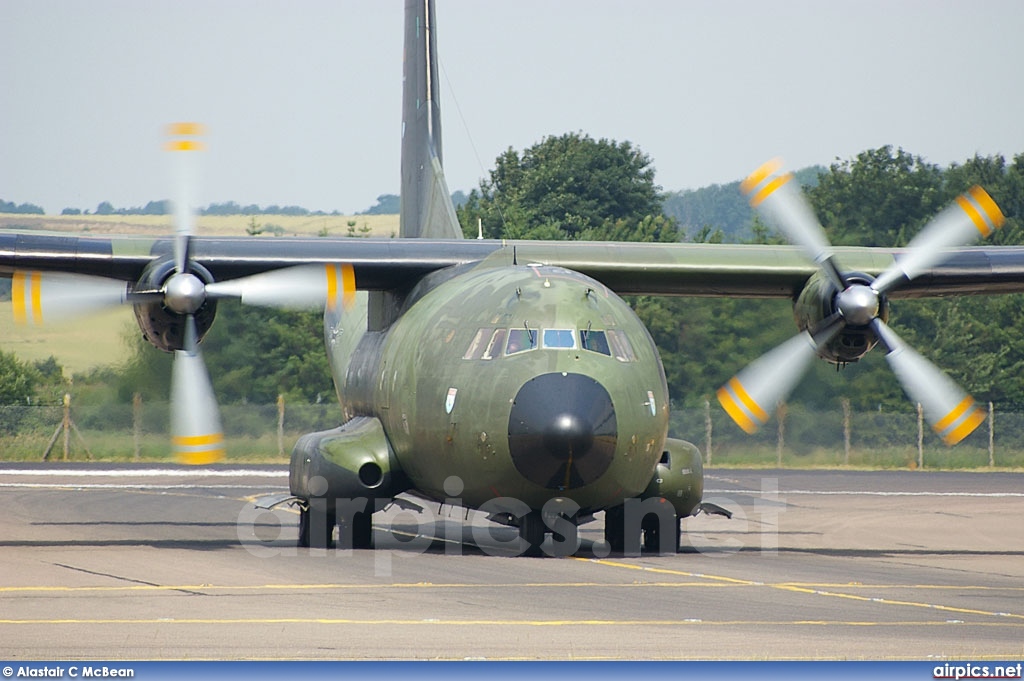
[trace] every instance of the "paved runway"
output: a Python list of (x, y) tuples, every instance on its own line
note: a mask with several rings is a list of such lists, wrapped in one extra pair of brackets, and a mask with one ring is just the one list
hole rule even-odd
[(377, 551), (296, 550), (296, 515), (289, 510), (257, 511), (250, 498), (286, 489), (284, 467), (229, 467), (206, 470), (143, 466), (0, 464), (0, 658), (17, 659), (833, 659), (1022, 659), (1024, 646), (1024, 473), (708, 471), (706, 498), (736, 511), (734, 519), (702, 516), (687, 521), (683, 552), (663, 557), (607, 556), (599, 520), (582, 528), (583, 547), (573, 558), (510, 558), (514, 531), (444, 508), (417, 514), (395, 508), (375, 516)]

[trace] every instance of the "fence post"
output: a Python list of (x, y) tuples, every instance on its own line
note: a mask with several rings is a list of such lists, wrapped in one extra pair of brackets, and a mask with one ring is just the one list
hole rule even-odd
[(778, 424), (777, 433), (777, 465), (780, 469), (782, 465), (783, 452), (785, 439), (785, 421), (788, 409), (786, 403), (780, 402), (777, 406), (776, 412)]
[(988, 404), (989, 412), (988, 416), (989, 434), (989, 440), (988, 444), (989, 454), (989, 467), (995, 467), (994, 454), (994, 404), (990, 401)]
[(841, 401), (843, 412), (844, 457), (844, 465), (849, 465), (851, 442), (851, 407), (849, 399), (844, 397)]
[(712, 462), (712, 427), (710, 401), (705, 400), (705, 433), (706, 455), (706, 465), (710, 467)]
[(142, 394), (136, 391), (133, 396), (133, 434), (134, 456), (134, 461), (138, 462), (140, 460), (141, 438), (142, 402)]
[(924, 428), (923, 407), (921, 403), (917, 403), (917, 415), (918, 437), (917, 441), (918, 451), (918, 468), (923, 470), (924, 462), (923, 458), (924, 454), (923, 445)]
[(284, 456), (284, 427), (285, 405), (285, 399), (283, 394), (279, 394), (277, 400), (278, 420), (277, 431), (279, 450), (279, 456)]

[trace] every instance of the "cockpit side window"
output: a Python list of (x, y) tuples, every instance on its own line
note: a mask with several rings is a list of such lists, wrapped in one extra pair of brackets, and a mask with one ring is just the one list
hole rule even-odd
[(510, 355), (534, 349), (537, 345), (537, 331), (532, 329), (524, 329), (516, 328), (508, 330), (508, 337), (505, 354)]
[(543, 348), (552, 348), (571, 349), (575, 348), (575, 335), (572, 329), (545, 329), (543, 332)]
[(586, 330), (580, 330), (579, 334), (581, 347), (587, 350), (610, 356), (611, 353), (606, 335), (604, 331), (597, 331), (588, 329)]
[(479, 359), (485, 348), (485, 341), (490, 338), (494, 329), (492, 328), (480, 328), (477, 332), (463, 356), (463, 360), (468, 360)]
[(507, 330), (503, 328), (495, 330), (490, 339), (482, 356), (482, 359), (487, 360), (493, 359), (499, 355), (504, 344)]
[(622, 362), (632, 362), (636, 360), (636, 357), (632, 347), (626, 335), (621, 330), (607, 330), (607, 336), (612, 354), (616, 359)]

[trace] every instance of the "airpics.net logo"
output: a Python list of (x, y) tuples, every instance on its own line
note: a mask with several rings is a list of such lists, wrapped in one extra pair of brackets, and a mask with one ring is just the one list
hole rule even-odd
[(933, 668), (933, 679), (951, 679), (955, 680), (968, 679), (1021, 679), (1024, 663), (1002, 665), (956, 664), (946, 663)]
[[(448, 497), (442, 502), (395, 503), (389, 499), (320, 499), (321, 503), (310, 503), (311, 525), (337, 524), (351, 528), (354, 515), (363, 509), (373, 508), (375, 574), (382, 576), (390, 575), (392, 558), (407, 559), (431, 552), (459, 556), (468, 548), (483, 555), (508, 557), (526, 554), (530, 548), (511, 524), (532, 510), (524, 501), (509, 497), (496, 497), (470, 513), (459, 497), (464, 488), (461, 478), (450, 476), (443, 486)], [(760, 492), (744, 492), (742, 499), (720, 496), (703, 499), (732, 512), (731, 520), (721, 519), (721, 531), (702, 531), (691, 524), (681, 534), (680, 550), (722, 558), (751, 550), (770, 555), (778, 553), (780, 517), (787, 505), (779, 493), (777, 478), (762, 478)], [(248, 505), (241, 510), (236, 523), (238, 539), (248, 552), (261, 559), (302, 555), (341, 558), (353, 556), (351, 538), (340, 535), (335, 548), (301, 548), (296, 545), (292, 515)], [(604, 540), (583, 539), (584, 532), (574, 531), (573, 520), (582, 509), (569, 498), (552, 499), (540, 510), (548, 537), (539, 549), (547, 556), (585, 555), (603, 559), (613, 554), (612, 547)], [(626, 500), (623, 506), (625, 543), (619, 556), (640, 557), (643, 532), (652, 521), (660, 523), (658, 553), (665, 554), (675, 551), (676, 516), (670, 505), (659, 498)], [(311, 488), (325, 497), (328, 486), (311, 484)], [(486, 517), (506, 519), (506, 523), (493, 523)]]

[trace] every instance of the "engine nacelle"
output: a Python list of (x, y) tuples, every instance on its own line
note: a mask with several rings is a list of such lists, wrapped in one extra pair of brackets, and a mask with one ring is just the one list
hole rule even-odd
[[(186, 317), (171, 310), (162, 301), (134, 304), (134, 310), (137, 321), (145, 339), (154, 346), (167, 352), (183, 349)], [(149, 291), (160, 290), (170, 276), (174, 274), (175, 266), (172, 258), (161, 258), (148, 265), (134, 288), (135, 291)], [(216, 300), (207, 300), (194, 314), (198, 339), (202, 339), (213, 323), (216, 312)], [(213, 278), (209, 271), (197, 263), (191, 262), (189, 270), (206, 284), (213, 283)]]
[[(797, 326), (801, 331), (813, 329), (822, 321), (829, 318), (837, 312), (836, 297), (839, 292), (825, 274), (820, 271), (813, 274), (796, 299), (793, 306), (794, 315)], [(878, 340), (870, 326), (859, 326), (847, 325), (827, 343), (821, 345), (818, 349), (818, 354), (821, 358), (838, 365), (856, 362), (875, 346)], [(845, 274), (849, 284), (871, 285), (873, 277), (859, 273)], [(880, 296), (878, 317), (884, 322), (888, 320), (889, 306), (887, 298)]]
[(339, 428), (306, 434), (299, 438), (292, 452), (289, 475), (290, 493), (295, 496), (307, 500), (314, 497), (330, 499), (389, 499), (409, 488), (404, 474), (386, 437), (381, 422), (374, 417), (355, 417)]
[(695, 515), (699, 510), (703, 493), (703, 469), (701, 453), (696, 446), (688, 442), (673, 438), (667, 438), (665, 445), (665, 450), (652, 479), (646, 490), (641, 495), (641, 499), (662, 498), (672, 504), (679, 518)]

